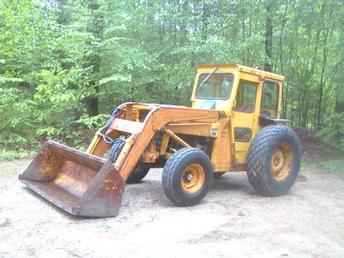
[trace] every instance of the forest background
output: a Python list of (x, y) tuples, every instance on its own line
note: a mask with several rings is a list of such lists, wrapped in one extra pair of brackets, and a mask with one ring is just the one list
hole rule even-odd
[(337, 149), (344, 149), (344, 2), (340, 0), (132, 0), (125, 1), (112, 0), (0, 0), (0, 155), (24, 153), (38, 149), (38, 142), (49, 138), (58, 139), (75, 146), (84, 146), (96, 129), (102, 125), (114, 106), (129, 100), (188, 105), (196, 65), (203, 63), (238, 63), (250, 66), (257, 66), (285, 75), (287, 79), (283, 99), (284, 117), (291, 120), (292, 127), (310, 130)]

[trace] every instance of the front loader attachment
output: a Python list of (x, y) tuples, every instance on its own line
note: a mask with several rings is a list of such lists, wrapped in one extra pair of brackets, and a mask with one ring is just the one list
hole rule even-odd
[[(115, 109), (111, 117), (105, 126), (99, 130), (93, 139), (86, 153), (81, 152), (73, 148), (51, 141), (46, 143), (28, 167), (18, 178), (31, 190), (65, 211), (73, 215), (88, 217), (109, 217), (118, 215), (125, 182), (143, 157), (148, 157), (149, 164), (159, 155), (154, 137), (156, 133), (169, 132), (165, 127), (168, 123), (184, 123), (190, 121), (217, 121), (219, 117), (218, 111), (200, 110), (176, 106), (136, 103), (125, 103)], [(108, 160), (101, 158), (111, 147), (111, 154)], [(178, 137), (174, 137), (176, 141), (183, 145), (187, 144)], [(157, 151), (144, 156), (145, 151), (153, 150)], [(116, 149), (120, 151), (113, 155)]]
[(73, 215), (89, 217), (109, 217), (117, 215), (121, 204), (121, 198), (124, 188), (124, 182), (122, 178), (111, 162), (96, 156), (84, 153), (70, 147), (51, 141), (44, 145), (39, 153), (24, 172), (18, 178), (30, 189), (39, 195), (65, 211)]

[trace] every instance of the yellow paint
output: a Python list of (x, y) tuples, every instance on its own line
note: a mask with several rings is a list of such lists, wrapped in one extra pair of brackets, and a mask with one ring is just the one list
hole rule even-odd
[(184, 170), (181, 179), (181, 186), (183, 190), (184, 191), (190, 193), (194, 193), (200, 190), (203, 186), (205, 182), (205, 172), (203, 168), (200, 164), (195, 163), (188, 165)]
[(167, 152), (168, 145), (170, 138), (171, 137), (166, 134), (164, 134), (162, 138), (161, 144), (160, 147), (160, 155), (165, 155)]
[(275, 180), (278, 181), (283, 181), (289, 175), (292, 168), (293, 159), (294, 159), (293, 153), (290, 146), (287, 144), (283, 144), (273, 153), (271, 161), (271, 173)]
[[(216, 110), (224, 111), (231, 122), (231, 126), (228, 132), (231, 136), (232, 141), (230, 143), (231, 146), (227, 146), (223, 145), (218, 148), (230, 148), (231, 150), (233, 163), (228, 165), (229, 170), (238, 166), (245, 165), (248, 151), (251, 141), (247, 142), (243, 142), (235, 141), (234, 128), (238, 127), (245, 128), (250, 128), (252, 132), (251, 140), (253, 139), (257, 132), (261, 129), (259, 125), (260, 108), (262, 97), (262, 92), (263, 84), (265, 80), (275, 81), (279, 87), (279, 96), (278, 103), (277, 118), (280, 118), (282, 103), (282, 83), (285, 78), (283, 76), (253, 68), (235, 64), (227, 64), (225, 65), (202, 65), (198, 66), (191, 99), (193, 108), (201, 106), (204, 102), (213, 100), (196, 99), (196, 90), (200, 76), (204, 73), (210, 74), (215, 71), (215, 73), (229, 73), (234, 75), (234, 79), (231, 93), (228, 99), (220, 101), (220, 105), (216, 105)], [(255, 84), (257, 89), (256, 94), (256, 99), (255, 108), (253, 113), (246, 113), (234, 110), (237, 96), (239, 92), (240, 79)], [(216, 169), (224, 168), (224, 165), (216, 158), (212, 158), (213, 164)], [(213, 152), (218, 153), (214, 149)]]
[(91, 154), (93, 154), (95, 149), (96, 149), (97, 146), (101, 139), (101, 136), (97, 133), (93, 138), (90, 144), (87, 149), (86, 153)]

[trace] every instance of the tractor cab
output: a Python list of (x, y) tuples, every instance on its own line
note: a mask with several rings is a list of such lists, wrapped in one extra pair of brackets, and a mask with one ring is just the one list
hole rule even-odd
[(192, 97), (192, 108), (213, 109), (223, 111), (230, 117), (232, 139), (234, 139), (235, 157), (238, 166), (245, 164), (248, 151), (251, 141), (259, 130), (266, 125), (280, 118), (282, 99), (282, 85), (284, 78), (283, 76), (257, 69), (235, 64), (229, 64), (225, 65), (201, 65), (197, 67), (196, 77)]
[(225, 111), (228, 115), (233, 112), (248, 113), (255, 114), (274, 119), (278, 119), (280, 115), (282, 96), (282, 84), (284, 77), (276, 74), (240, 65), (232, 64), (227, 65), (198, 65), (197, 70), (196, 77), (192, 97), (192, 107), (197, 108), (212, 109)]

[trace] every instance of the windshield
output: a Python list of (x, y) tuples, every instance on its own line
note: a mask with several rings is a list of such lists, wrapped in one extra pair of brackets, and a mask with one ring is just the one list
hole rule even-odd
[(230, 95), (233, 83), (234, 77), (232, 74), (214, 73), (215, 74), (208, 73), (204, 73), (199, 76), (198, 80), (198, 84), (196, 90), (196, 98), (203, 99), (215, 99), (221, 100), (228, 99), (229, 95)]

